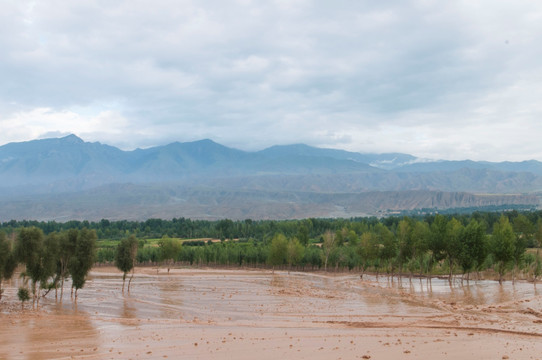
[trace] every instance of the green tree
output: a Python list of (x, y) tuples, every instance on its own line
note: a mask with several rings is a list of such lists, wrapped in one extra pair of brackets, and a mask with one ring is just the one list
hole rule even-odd
[(286, 238), (283, 234), (279, 233), (275, 234), (270, 244), (269, 249), (267, 261), (272, 266), (274, 271), (275, 266), (285, 264), (286, 262), (288, 242)]
[(542, 247), (542, 218), (539, 218), (535, 227), (535, 229), (534, 236), (536, 241), (537, 249), (541, 249), (539, 248)]
[(412, 246), (413, 239), (412, 238), (412, 230), (411, 221), (406, 219), (402, 219), (398, 224), (396, 234), (397, 238), (397, 242), (398, 252), (397, 257), (398, 265), (400, 273), (402, 273), (404, 264), (408, 262), (411, 259), (413, 251)]
[(513, 282), (515, 282), (516, 272), (518, 270), (524, 259), (525, 254), (527, 246), (527, 238), (524, 236), (516, 234), (515, 239), (514, 245), (513, 264)]
[(469, 275), (471, 271), (482, 266), (483, 263), (487, 255), (487, 251), (485, 229), (483, 225), (474, 219), (471, 220), (464, 230), (461, 239), (461, 250), (459, 254), (458, 261), (462, 269), (463, 274), (467, 274), (467, 281), (469, 281)]
[(430, 265), (426, 260), (428, 259), (427, 254), (429, 248), (429, 244), (431, 233), (431, 231), (429, 226), (426, 222), (418, 221), (414, 224), (412, 231), (412, 257), (414, 261), (410, 269), (409, 268), (411, 276), (414, 271), (414, 265), (417, 264), (420, 271), (420, 275), (423, 273), (429, 274), (431, 269), (423, 266), (426, 265)]
[[(125, 282), (126, 276), (128, 272), (133, 271), (135, 264), (137, 254), (138, 246), (138, 242), (135, 236), (131, 235), (130, 237), (122, 239), (117, 247), (115, 259), (115, 264), (118, 269), (123, 272), (123, 281), (122, 292), (124, 293)], [(128, 286), (128, 293), (130, 288), (130, 284), (133, 277), (133, 272), (130, 278)]]
[(234, 231), (234, 224), (232, 220), (228, 219), (224, 219), (222, 220), (221, 220), (217, 223), (216, 228), (219, 234), (219, 237), (221, 240), (226, 239), (233, 239), (234, 235), (233, 233)]
[(337, 244), (338, 247), (340, 247), (344, 245), (344, 243), (348, 238), (348, 229), (345, 227), (344, 226), (341, 230), (335, 233), (335, 240)]
[[(442, 214), (437, 214), (431, 223), (430, 227), (430, 231), (427, 244), (427, 248), (429, 252), (429, 256), (425, 258), (423, 262), (423, 267), (429, 272), (437, 264), (445, 258), (446, 256), (445, 250), (446, 246), (447, 226), (448, 220)], [(429, 277), (429, 281), (431, 281), (431, 277)]]
[(305, 251), (305, 253), (303, 261), (308, 264), (310, 264), (313, 269), (316, 268), (320, 269), (322, 264), (322, 255), (321, 257), (322, 249), (315, 245), (311, 245), (313, 246), (308, 246)]
[(523, 214), (518, 214), (513, 220), (512, 224), (515, 234), (516, 232), (517, 237), (522, 239), (528, 245), (532, 245), (536, 229), (532, 222)]
[(4, 269), (8, 259), (11, 252), (10, 245), (7, 240), (6, 236), (4, 232), (0, 232), (0, 299), (1, 301), (3, 291), (2, 286), (2, 281), (4, 278)]
[(19, 231), (17, 239), (16, 251), (18, 260), (26, 266), (26, 273), (30, 278), (32, 282), (33, 303), (37, 302), (39, 306), (39, 297), (40, 289), (37, 284), (41, 285), (45, 284), (50, 275), (53, 275), (48, 271), (50, 270), (49, 263), (50, 259), (46, 259), (46, 249), (44, 243), (44, 235), (41, 229), (35, 227), (23, 228)]
[(384, 225), (379, 223), (374, 227), (374, 231), (379, 247), (379, 260), (382, 260), (386, 266), (386, 271), (389, 276), (390, 272), (393, 279), (395, 269), (394, 262), (395, 258), (397, 255), (397, 243), (396, 238), (392, 232)]
[[(48, 295), (46, 294), (53, 289), (56, 290), (59, 279), (59, 277), (54, 275), (58, 273), (59, 254), (60, 248), (59, 239), (56, 232), (54, 232), (45, 237), (44, 242), (44, 252), (42, 261), (42, 265), (45, 277), (41, 286), (42, 288), (46, 288), (46, 292), (42, 296)], [(50, 283), (48, 282), (51, 277), (52, 281)]]
[(338, 245), (337, 239), (334, 232), (333, 232), (329, 230), (324, 233), (323, 239), (324, 239), (322, 247), (323, 248), (324, 264), (324, 270), (327, 271), (327, 266), (330, 256), (337, 247)]
[(18, 298), (21, 302), (21, 309), (24, 309), (24, 302), (30, 300), (30, 295), (28, 289), (24, 287), (20, 287), (18, 290), (17, 294)]
[(181, 244), (178, 240), (174, 239), (164, 236), (158, 243), (160, 251), (160, 261), (167, 265), (168, 274), (170, 272), (170, 268), (172, 264), (179, 255), (181, 251)]
[(354, 230), (350, 230), (347, 235), (348, 245), (353, 248), (356, 248), (359, 244), (360, 239)]
[(96, 255), (96, 244), (97, 236), (95, 231), (84, 228), (79, 233), (74, 254), (70, 259), (68, 266), (68, 268), (72, 278), (72, 286), (75, 290), (75, 298), (77, 301), (78, 290), (82, 288), (86, 282), (86, 278), (95, 261)]
[(434, 263), (440, 261), (445, 258), (446, 239), (447, 231), (447, 225), (448, 221), (443, 215), (437, 214), (435, 218), (430, 227), (431, 231), (428, 244), (428, 248), (431, 253), (432, 258)]
[(533, 282), (535, 287), (536, 287), (536, 283), (538, 278), (542, 275), (542, 261), (540, 258), (539, 254), (537, 253), (535, 256), (535, 260), (533, 266)]
[(360, 259), (361, 273), (362, 278), (367, 269), (378, 255), (378, 245), (376, 236), (371, 232), (367, 231), (362, 234), (360, 240), (359, 244), (357, 248), (357, 253)]
[(1, 301), (3, 291), (2, 286), (2, 280), (8, 280), (11, 278), (17, 264), (10, 242), (8, 241), (5, 233), (0, 231), (0, 299)]
[(534, 272), (534, 286), (536, 286), (537, 279), (541, 274), (542, 276), (542, 263), (540, 259), (540, 248), (542, 245), (542, 218), (539, 218), (534, 228), (534, 234), (536, 249), (536, 260)]
[(461, 244), (461, 240), (463, 236), (464, 227), (456, 218), (452, 218), (447, 224), (446, 228), (444, 248), (444, 252), (446, 257), (449, 269), (449, 281), (451, 285), (453, 275), (453, 271), (461, 253), (462, 248)]
[(515, 247), (515, 234), (511, 225), (507, 217), (502, 215), (498, 222), (494, 224), (493, 232), (490, 243), (492, 253), (497, 267), (497, 271), (499, 275), (499, 283), (502, 284), (504, 275), (508, 266), (514, 257)]
[(70, 260), (75, 254), (79, 233), (78, 229), (71, 229), (63, 232), (59, 236), (59, 247), (58, 260), (59, 262), (57, 270), (57, 274), (60, 280), (61, 294), (60, 298), (63, 299), (64, 280), (68, 277), (69, 273), (68, 267)]
[(297, 237), (299, 241), (303, 246), (307, 246), (309, 242), (309, 230), (307, 225), (304, 220), (299, 226), (298, 232), (296, 237)]
[(298, 239), (294, 237), (288, 241), (286, 252), (286, 257), (289, 268), (290, 270), (292, 266), (293, 265), (298, 265), (301, 260), (303, 257), (305, 248), (304, 247), (299, 241)]
[(523, 214), (518, 214), (513, 220), (512, 224), (514, 231), (516, 234), (516, 241), (515, 245), (514, 258), (513, 281), (515, 281), (516, 273), (524, 259), (524, 257), (527, 246), (531, 246), (536, 245), (534, 239), (535, 231), (535, 227), (531, 221)]

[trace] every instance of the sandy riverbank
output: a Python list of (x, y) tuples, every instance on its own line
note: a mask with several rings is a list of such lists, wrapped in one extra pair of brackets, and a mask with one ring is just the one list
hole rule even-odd
[(362, 280), (355, 274), (328, 275), (324, 274), (275, 272), (254, 270), (172, 269), (168, 275), (166, 269), (137, 268), (130, 293), (121, 294), (122, 276), (115, 268), (95, 268), (76, 305), (66, 291), (61, 303), (52, 293), (43, 301), (40, 311), (21, 310), (16, 298), (17, 281), (7, 284), (4, 298), (0, 304), (0, 359), (58, 359), (65, 358), (106, 359), (180, 358), (193, 359), (313, 359), (473, 359), (542, 359), (542, 286), (537, 290), (528, 283), (507, 283), (502, 286), (492, 281), (471, 282), (469, 286), (454, 285), (451, 289), (446, 280), (433, 280), (431, 286), (425, 281), (418, 280), (389, 283), (386, 278), (367, 277)]

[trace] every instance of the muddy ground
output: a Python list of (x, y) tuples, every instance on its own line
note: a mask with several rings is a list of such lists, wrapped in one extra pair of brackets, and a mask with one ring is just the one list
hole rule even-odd
[(542, 283), (536, 289), (532, 284), (523, 282), (499, 284), (494, 281), (471, 281), (468, 285), (455, 282), (451, 287), (446, 280), (433, 279), (431, 283), (419, 279), (390, 282), (386, 277), (365, 276), (363, 280), (356, 274), (293, 273), (253, 270), (172, 269), (169, 275), (165, 269), (140, 268), (136, 270), (130, 293), (121, 294), (122, 274), (113, 268), (98, 268), (93, 271), (77, 302), (70, 300), (69, 282), (62, 301), (52, 293), (42, 300), (39, 310), (32, 310), (32, 304), (26, 304), (24, 311), (16, 299), (16, 290), (21, 280), (13, 280), (5, 285), (5, 293), (0, 305), (0, 359), (165, 359), (363, 359), (542, 359)]

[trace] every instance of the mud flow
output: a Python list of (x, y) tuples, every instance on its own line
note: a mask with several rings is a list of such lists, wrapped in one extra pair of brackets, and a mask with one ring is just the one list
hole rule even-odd
[(70, 282), (66, 283), (63, 299), (56, 298), (53, 292), (41, 300), (39, 310), (32, 310), (32, 304), (25, 304), (25, 311), (15, 297), (20, 279), (5, 283), (5, 292), (0, 305), (0, 359), (150, 359), (178, 358), (195, 359), (308, 359), (457, 359), (542, 359), (542, 284), (537, 288), (530, 283), (520, 282), (499, 284), (494, 281), (449, 282), (445, 279), (392, 279), (365, 275), (361, 280), (358, 274), (297, 273), (241, 270), (213, 270), (172, 269), (169, 275), (165, 269), (137, 269), (130, 291), (122, 294), (122, 275), (112, 268), (94, 269), (76, 303), (70, 297)]

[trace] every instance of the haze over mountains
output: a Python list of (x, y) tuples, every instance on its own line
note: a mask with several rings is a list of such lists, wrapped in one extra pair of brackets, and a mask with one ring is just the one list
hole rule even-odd
[(98, 220), (102, 218), (119, 219), (141, 219), (153, 217), (228, 218), (238, 219), (251, 218), (287, 218), (376, 215), (392, 211), (428, 208), (438, 209), (510, 205), (538, 206), (538, 193), (542, 188), (542, 163), (534, 160), (519, 162), (428, 161), (406, 154), (364, 154), (340, 150), (316, 148), (301, 144), (271, 147), (257, 152), (248, 152), (226, 147), (209, 140), (181, 143), (177, 142), (151, 148), (126, 151), (100, 143), (88, 143), (73, 135), (64, 137), (9, 144), (0, 147), (0, 221), (15, 219), (63, 220), (76, 219)]

